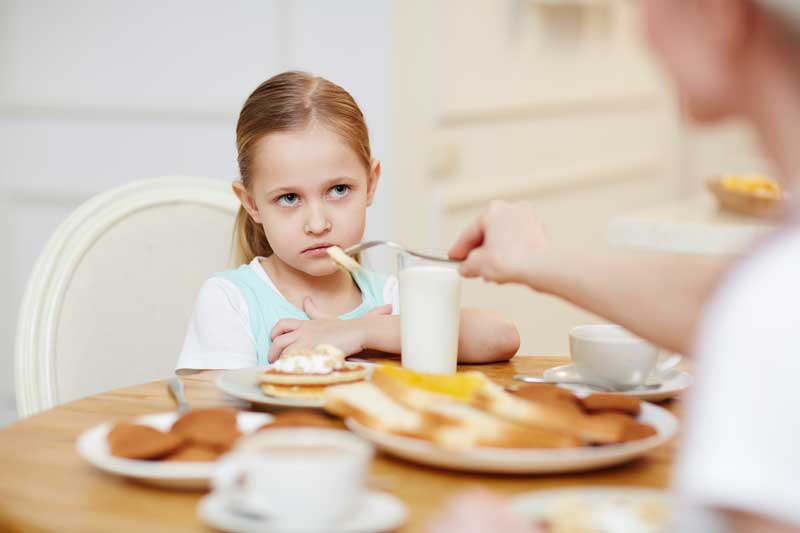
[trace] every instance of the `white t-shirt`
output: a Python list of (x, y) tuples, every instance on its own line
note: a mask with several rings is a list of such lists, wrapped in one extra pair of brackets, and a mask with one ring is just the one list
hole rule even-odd
[(679, 496), (692, 506), (744, 510), (800, 526), (800, 352), (800, 228), (782, 232), (733, 270), (707, 308), (696, 346), (696, 382), (688, 396), (685, 435), (675, 481)]
[[(257, 365), (255, 340), (251, 329), (249, 309), (246, 301), (240, 290), (229, 280), (219, 277), (212, 277), (205, 282), (199, 292), (182, 349), (176, 367), (176, 371), (184, 369), (231, 369), (252, 367)], [(396, 277), (389, 277), (383, 289), (383, 303), (392, 305), (395, 314), (399, 307), (399, 291)], [(248, 265), (261, 279), (280, 294), (277, 288), (261, 265), (259, 256)]]

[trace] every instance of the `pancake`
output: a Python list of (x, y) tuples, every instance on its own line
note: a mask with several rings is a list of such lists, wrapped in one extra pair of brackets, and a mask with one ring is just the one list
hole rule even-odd
[(274, 369), (268, 369), (258, 378), (262, 384), (281, 385), (329, 385), (359, 381), (364, 379), (368, 375), (368, 370), (365, 366), (353, 363), (344, 363), (344, 367), (325, 373), (310, 373), (290, 372)]
[(282, 385), (266, 384), (261, 384), (261, 389), (266, 395), (278, 398), (297, 400), (320, 400), (324, 398), (325, 391), (328, 387), (323, 385), (313, 386)]

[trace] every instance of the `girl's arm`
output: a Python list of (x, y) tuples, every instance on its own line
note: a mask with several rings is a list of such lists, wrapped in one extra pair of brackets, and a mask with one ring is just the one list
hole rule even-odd
[[(376, 308), (375, 312), (358, 319), (346, 320), (331, 318), (313, 318), (309, 320), (283, 319), (276, 324), (271, 333), (273, 341), (269, 354), (269, 362), (276, 361), (287, 348), (308, 348), (323, 343), (334, 345), (349, 355), (367, 351), (399, 354), (401, 350), (400, 316), (384, 314), (390, 309)], [(520, 340), (516, 327), (509, 321), (490, 311), (473, 308), (462, 308), (460, 315), (459, 354), (459, 363), (486, 363), (507, 360), (514, 356), (519, 347)]]
[[(518, 332), (513, 323), (490, 311), (476, 308), (462, 308), (460, 315), (458, 357), (459, 363), (484, 363), (508, 360), (514, 356), (519, 348), (520, 340)], [(392, 353), (400, 353), (401, 343), (400, 318), (397, 314), (389, 316), (368, 316), (354, 321), (364, 333), (363, 349)]]

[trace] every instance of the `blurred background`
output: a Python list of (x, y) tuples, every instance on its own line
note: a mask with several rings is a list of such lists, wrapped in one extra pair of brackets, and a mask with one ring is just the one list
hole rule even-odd
[[(395, 239), (414, 247), (444, 249), (491, 198), (532, 201), (559, 243), (611, 253), (720, 252), (711, 242), (686, 248), (663, 241), (663, 224), (702, 215), (708, 204), (701, 198), (704, 179), (719, 172), (768, 172), (748, 130), (737, 123), (702, 131), (683, 121), (679, 102), (653, 64), (639, 35), (636, 0), (264, 0), (200, 1), (48, 0), (0, 0), (0, 246), (4, 259), (0, 264), (0, 424), (14, 420), (13, 355), (17, 312), (32, 266), (51, 233), (75, 208), (95, 194), (140, 178), (180, 175), (237, 180), (234, 128), (242, 102), (260, 82), (285, 69), (303, 69), (326, 77), (348, 89), (365, 112), (376, 157), (383, 161), (384, 177), (370, 215), (368, 237)], [(514, 287), (498, 287), (472, 281), (465, 283), (463, 302), (495, 308), (516, 321), (522, 335), (521, 354), (567, 354), (567, 330), (571, 325), (598, 320), (564, 303)], [(393, 262), (378, 257), (377, 265), (391, 270)]]

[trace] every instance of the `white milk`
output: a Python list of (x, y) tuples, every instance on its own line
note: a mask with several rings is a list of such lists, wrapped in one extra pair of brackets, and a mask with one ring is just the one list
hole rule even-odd
[(457, 270), (451, 267), (428, 264), (401, 268), (399, 275), (401, 328), (401, 358), (403, 366), (419, 372), (445, 374), (455, 373), (457, 362), (460, 311), (460, 277)]

